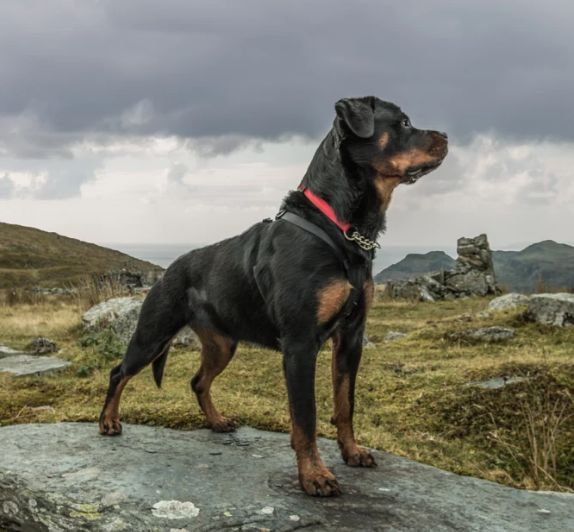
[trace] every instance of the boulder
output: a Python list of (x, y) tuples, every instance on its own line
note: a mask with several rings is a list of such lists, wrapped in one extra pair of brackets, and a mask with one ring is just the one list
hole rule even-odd
[(574, 324), (574, 294), (566, 293), (557, 293), (553, 294), (539, 294), (531, 296), (528, 302), (528, 307), (526, 313), (526, 317), (531, 320), (541, 324), (559, 326), (561, 327)]
[[(137, 322), (143, 301), (142, 299), (135, 297), (122, 297), (110, 299), (94, 306), (84, 313), (82, 318), (83, 324), (85, 330), (100, 330), (104, 328), (110, 328), (121, 342), (127, 346), (136, 328)], [(198, 345), (198, 340), (196, 335), (190, 328), (186, 326), (176, 336), (173, 341), (173, 345), (193, 346)]]
[(490, 301), (488, 309), (494, 311), (498, 311), (513, 310), (522, 306), (526, 306), (531, 298), (526, 295), (518, 293), (510, 293), (495, 298)]
[(416, 531), (421, 530), (553, 531), (574, 529), (574, 494), (539, 492), (514, 489), (487, 481), (458, 475), (384, 452), (374, 452), (379, 467), (374, 469), (354, 468), (343, 465), (336, 441), (320, 439), (318, 443), (325, 461), (338, 477), (344, 494), (339, 498), (322, 499), (305, 496), (298, 486), (295, 462), (288, 435), (242, 427), (236, 433), (217, 434), (204, 429), (187, 432), (147, 426), (124, 425), (123, 436), (115, 438), (99, 437), (95, 423), (57, 423), (0, 427), (0, 529), (17, 530), (133, 531), (208, 530), (335, 530), (339, 531), (370, 530)]

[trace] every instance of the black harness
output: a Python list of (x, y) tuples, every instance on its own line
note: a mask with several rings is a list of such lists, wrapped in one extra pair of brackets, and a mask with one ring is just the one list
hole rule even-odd
[(297, 226), (319, 238), (331, 248), (343, 266), (348, 280), (353, 288), (343, 310), (343, 318), (347, 320), (351, 318), (358, 306), (363, 295), (364, 285), (370, 270), (370, 262), (374, 256), (374, 251), (367, 252), (363, 251), (354, 254), (361, 258), (358, 260), (350, 260), (348, 253), (341, 245), (336, 243), (325, 231), (313, 223), (294, 213), (287, 211), (280, 211), (274, 220), (278, 221), (282, 220)]

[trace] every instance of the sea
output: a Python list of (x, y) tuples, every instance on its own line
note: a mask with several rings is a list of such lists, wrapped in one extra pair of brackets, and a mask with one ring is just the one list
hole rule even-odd
[[(147, 261), (165, 268), (167, 268), (176, 258), (193, 249), (201, 247), (207, 244), (173, 244), (151, 243), (102, 243), (103, 246), (120, 251), (136, 258)], [(437, 251), (442, 250), (452, 257), (456, 259), (456, 248), (447, 246), (435, 245), (407, 246), (386, 246), (382, 243), (382, 247), (377, 252), (373, 267), (373, 273), (375, 274), (387, 267), (400, 261), (409, 253), (426, 253), (430, 251)]]

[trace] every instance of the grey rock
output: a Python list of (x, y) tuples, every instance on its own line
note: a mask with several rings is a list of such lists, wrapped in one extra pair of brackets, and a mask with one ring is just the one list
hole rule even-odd
[(518, 293), (510, 293), (502, 296), (497, 297), (491, 300), (489, 304), (489, 310), (496, 311), (513, 310), (522, 306), (526, 306), (531, 298), (526, 295)]
[(27, 354), (26, 352), (14, 349), (4, 345), (0, 345), (0, 359), (5, 357), (19, 355), (23, 355)]
[(56, 343), (52, 341), (47, 338), (41, 337), (37, 337), (30, 342), (26, 348), (29, 352), (40, 355), (43, 355), (57, 352), (59, 349)]
[(67, 361), (55, 357), (41, 356), (25, 354), (18, 355), (10, 356), (0, 359), (0, 372), (8, 372), (17, 376), (36, 375), (49, 373), (62, 370), (71, 364)]
[[(99, 437), (94, 424), (63, 423), (50, 425), (20, 425), (0, 428), (3, 451), (0, 455), (0, 528), (23, 530), (123, 530), (136, 531), (264, 529), (285, 531), (305, 528), (311, 531), (394, 530), (533, 531), (570, 530), (574, 528), (574, 495), (517, 490), (486, 481), (457, 475), (386, 453), (375, 452), (379, 467), (371, 470), (344, 466), (335, 441), (320, 439), (319, 443), (324, 459), (338, 477), (345, 494), (339, 498), (317, 499), (303, 495), (298, 486), (294, 457), (287, 434), (271, 433), (244, 427), (234, 434), (215, 434), (207, 430), (184, 432), (154, 427), (125, 425), (124, 435), (115, 439)], [(121, 493), (114, 505), (102, 504), (107, 493)], [(81, 475), (84, 471), (96, 468), (97, 475)], [(251, 458), (255, 451), (261, 458)]]
[[(83, 325), (85, 330), (100, 330), (106, 328), (111, 329), (121, 342), (127, 346), (135, 330), (143, 302), (142, 298), (134, 297), (121, 297), (111, 299), (94, 306), (84, 313), (82, 317)], [(173, 341), (173, 345), (193, 346), (198, 345), (198, 340), (196, 335), (190, 328), (186, 326), (177, 334)]]
[(481, 388), (486, 389), (499, 389), (512, 384), (523, 382), (529, 380), (525, 377), (515, 376), (503, 376), (501, 377), (496, 377), (482, 381), (474, 381), (465, 385), (468, 386), (472, 386)]
[(475, 329), (471, 329), (454, 334), (459, 338), (489, 343), (494, 343), (506, 341), (513, 338), (515, 335), (515, 331), (513, 328), (497, 326), (488, 327)]
[(385, 336), (384, 339), (385, 342), (391, 342), (399, 340), (407, 336), (407, 334), (399, 331), (388, 331)]
[(531, 296), (526, 313), (527, 318), (538, 323), (549, 325), (560, 326), (560, 327), (574, 324), (574, 294), (564, 293), (558, 293), (554, 294), (540, 294)]

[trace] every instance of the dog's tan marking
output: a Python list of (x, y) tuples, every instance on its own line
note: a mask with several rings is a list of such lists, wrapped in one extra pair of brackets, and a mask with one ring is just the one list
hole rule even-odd
[(404, 175), (406, 171), (410, 168), (422, 165), (429, 163), (433, 163), (437, 161), (437, 158), (427, 152), (417, 148), (414, 148), (397, 154), (388, 159), (388, 164), (400, 175)]
[(237, 427), (233, 421), (221, 415), (215, 407), (212, 401), (210, 391), (213, 380), (227, 367), (233, 356), (236, 342), (211, 330), (197, 329), (196, 333), (200, 339), (202, 345), (201, 354), (201, 366), (192, 380), (192, 388), (197, 398), (199, 404), (206, 417), (209, 426), (216, 432), (231, 432)]
[(122, 378), (116, 387), (113, 396), (105, 406), (102, 415), (100, 419), (99, 428), (101, 434), (112, 435), (121, 434), (122, 430), (119, 413), (119, 407), (121, 395), (127, 383), (131, 378), (131, 376), (127, 376)]
[(326, 323), (336, 316), (338, 312), (342, 309), (350, 294), (352, 289), (351, 284), (345, 280), (335, 280), (327, 285), (319, 291), (318, 298), (319, 302), (317, 316), (319, 324), (323, 324)]
[(390, 136), (388, 132), (384, 132), (379, 138), (377, 142), (378, 147), (382, 150), (386, 147), (389, 141)]
[(376, 463), (370, 452), (366, 449), (357, 445), (354, 434), (353, 425), (352, 391), (351, 389), (350, 374), (347, 372), (342, 372), (338, 365), (339, 355), (339, 351), (341, 347), (339, 334), (334, 334), (332, 341), (332, 373), (334, 400), (334, 413), (331, 421), (337, 428), (337, 441), (343, 458), (346, 463), (351, 466), (374, 467)]
[(386, 211), (390, 203), (393, 190), (399, 185), (401, 181), (401, 177), (385, 177), (378, 175), (375, 179), (374, 183), (376, 188), (377, 194), (381, 203), (381, 211)]
[(336, 479), (332, 472), (325, 466), (320, 456), (317, 448), (316, 441), (310, 439), (305, 435), (303, 430), (293, 421), (291, 437), (292, 446), (296, 453), (300, 485), (307, 494), (315, 496), (332, 496), (340, 494), (340, 488)]

